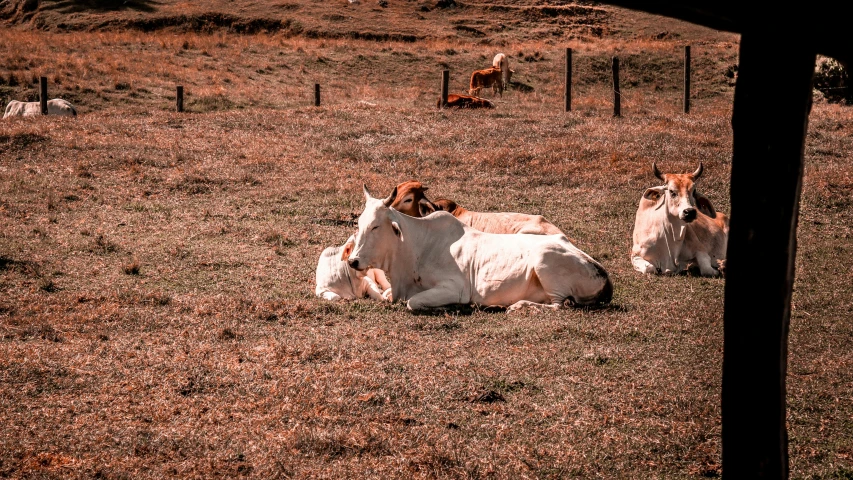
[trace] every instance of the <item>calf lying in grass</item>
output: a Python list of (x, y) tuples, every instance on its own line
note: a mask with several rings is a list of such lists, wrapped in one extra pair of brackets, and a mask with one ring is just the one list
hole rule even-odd
[(383, 300), (392, 301), (391, 287), (383, 271), (371, 268), (364, 271), (360, 271), (350, 268), (346, 261), (353, 249), (355, 242), (355, 236), (350, 236), (346, 243), (339, 247), (328, 247), (321, 253), (316, 272), (316, 283), (315, 294), (319, 297), (332, 301), (343, 300), (351, 300), (367, 296), (375, 300)]

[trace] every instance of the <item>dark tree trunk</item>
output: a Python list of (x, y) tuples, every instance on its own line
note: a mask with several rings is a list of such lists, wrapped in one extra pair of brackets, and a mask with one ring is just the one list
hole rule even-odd
[(740, 60), (733, 110), (733, 151), (731, 185), (731, 226), (727, 256), (725, 295), (722, 403), (722, 465), (724, 478), (787, 478), (789, 473), (786, 416), (787, 345), (796, 248), (796, 234), (803, 169), (803, 153), (811, 101), (812, 79), (816, 57), (815, 52), (785, 33), (790, 26), (778, 24), (774, 27), (744, 32), (741, 39)]

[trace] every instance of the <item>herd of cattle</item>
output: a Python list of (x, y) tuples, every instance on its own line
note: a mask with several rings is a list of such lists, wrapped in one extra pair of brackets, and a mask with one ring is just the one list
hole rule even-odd
[[(525, 307), (558, 309), (567, 306), (590, 306), (610, 303), (614, 287), (607, 272), (600, 263), (574, 245), (560, 229), (540, 215), (509, 212), (474, 212), (443, 198), (431, 202), (425, 195), (426, 188), (418, 181), (407, 181), (396, 186), (389, 196), (383, 199), (374, 198), (364, 186), (365, 208), (358, 220), (358, 230), (341, 247), (329, 247), (322, 252), (316, 271), (316, 295), (328, 300), (353, 299), (367, 297), (381, 301), (405, 301), (411, 311), (466, 303), (486, 307), (505, 307), (510, 311)], [(631, 261), (635, 270), (649, 274), (678, 274), (694, 264), (703, 276), (723, 275), (729, 223), (727, 215), (716, 211), (708, 198), (696, 191), (695, 183), (703, 173), (702, 163), (692, 174), (662, 174), (653, 162), (653, 174), (665, 184), (645, 190), (640, 201), (635, 220)]]
[[(602, 264), (575, 246), (566, 234), (542, 216), (511, 212), (478, 212), (469, 210), (448, 199), (429, 200), (420, 181), (401, 182), (386, 199), (373, 198), (364, 186), (365, 208), (358, 221), (358, 231), (341, 246), (324, 249), (316, 269), (316, 295), (330, 301), (368, 297), (380, 301), (405, 301), (411, 310), (461, 304), (506, 308), (510, 311), (529, 306), (556, 309), (567, 305), (586, 306), (610, 303), (614, 286)], [(630, 257), (634, 269), (645, 274), (677, 274), (694, 265), (704, 277), (724, 274), (729, 223), (726, 214), (716, 211), (709, 199), (696, 190), (695, 183), (703, 173), (703, 164), (690, 174), (662, 174), (653, 162), (653, 174), (665, 184), (647, 189), (643, 194), (636, 213)], [(478, 96), (483, 88), (491, 87), (500, 96), (514, 74), (504, 53), (495, 55), (492, 67), (471, 73), (469, 95), (449, 94), (446, 106), (465, 108), (495, 108), (491, 102)], [(2, 117), (41, 115), (41, 103), (10, 101)], [(77, 116), (75, 107), (63, 99), (48, 100), (48, 115)]]
[[(449, 94), (445, 106), (455, 108), (494, 108), (494, 104), (490, 101), (479, 96), (483, 88), (492, 87), (495, 94), (501, 96), (510, 83), (513, 71), (509, 66), (507, 56), (501, 52), (494, 57), (492, 67), (486, 69), (474, 71), (471, 76), (468, 95), (460, 94)], [(40, 102), (24, 102), (12, 100), (6, 106), (3, 118), (18, 116), (34, 116), (41, 115)], [(76, 116), (77, 112), (73, 105), (64, 99), (55, 98), (47, 101), (48, 115), (71, 116)], [(436, 105), (441, 108), (441, 98)]]
[[(492, 67), (474, 71), (470, 78), (468, 94), (449, 94), (445, 106), (455, 108), (494, 108), (493, 102), (479, 96), (484, 88), (492, 88), (495, 95), (502, 95), (503, 91), (508, 88), (514, 70), (510, 69), (507, 55), (498, 52), (493, 59)], [(436, 106), (441, 107), (441, 99), (439, 99)]]

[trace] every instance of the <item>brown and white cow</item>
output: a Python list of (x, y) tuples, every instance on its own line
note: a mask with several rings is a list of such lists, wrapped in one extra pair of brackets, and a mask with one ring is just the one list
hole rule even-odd
[(703, 163), (691, 174), (662, 174), (653, 161), (653, 175), (664, 181), (664, 185), (647, 189), (639, 202), (633, 233), (633, 244), (630, 255), (634, 269), (642, 273), (656, 273), (673, 274), (683, 272), (689, 263), (695, 262), (703, 276), (721, 276), (720, 268), (724, 266), (729, 226), (727, 215), (716, 211), (708, 198), (696, 191), (695, 184), (703, 172)]
[[(444, 106), (452, 108), (486, 108), (488, 109), (495, 108), (493, 103), (486, 99), (473, 96), (456, 94), (449, 94), (446, 105)], [(441, 107), (441, 98), (437, 102), (437, 107)]]
[(429, 200), (424, 193), (428, 188), (416, 181), (406, 181), (397, 186), (396, 195), (392, 202), (391, 207), (401, 212), (414, 217), (423, 217), (437, 210), (446, 211), (452, 214), (463, 223), (482, 232), (508, 234), (522, 233), (546, 235), (557, 234), (565, 234), (557, 227), (540, 215), (534, 215), (512, 212), (478, 212), (470, 211), (458, 205), (454, 201), (442, 198), (434, 202)]
[(470, 211), (448, 199), (440, 198), (431, 203), (439, 210), (446, 211), (452, 214), (463, 223), (483, 232), (509, 234), (523, 233), (543, 235), (564, 234), (560, 229), (540, 215), (535, 215), (512, 212), (478, 212)]
[(469, 95), (478, 96), (483, 88), (492, 87), (495, 94), (500, 94), (502, 97), (503, 86), (501, 69), (492, 67), (486, 69), (474, 71), (471, 76), (469, 87)]

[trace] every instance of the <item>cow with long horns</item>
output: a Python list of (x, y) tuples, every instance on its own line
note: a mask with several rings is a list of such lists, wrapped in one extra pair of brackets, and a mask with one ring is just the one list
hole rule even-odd
[(646, 189), (639, 203), (633, 233), (633, 245), (630, 255), (634, 269), (642, 273), (654, 273), (673, 274), (683, 272), (689, 263), (695, 263), (703, 276), (721, 276), (720, 268), (724, 265), (729, 227), (728, 218), (724, 213), (716, 211), (708, 198), (696, 191), (695, 183), (703, 173), (703, 163), (691, 174), (662, 174), (653, 161), (654, 176), (664, 181), (664, 185)]

